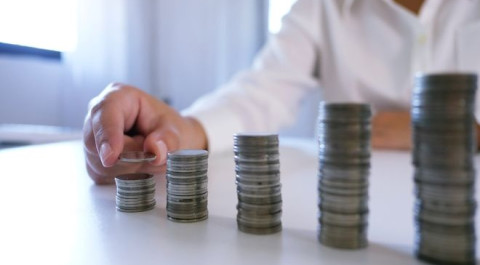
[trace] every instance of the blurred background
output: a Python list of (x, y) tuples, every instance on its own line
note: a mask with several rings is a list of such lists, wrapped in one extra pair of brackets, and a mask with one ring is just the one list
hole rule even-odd
[[(229, 80), (235, 73), (249, 67), (254, 57), (270, 35), (279, 30), (282, 17), (296, 0), (177, 0), (14, 0), (0, 0), (0, 143), (4, 146), (79, 138), (89, 100), (101, 92), (106, 85), (113, 81), (127, 83), (138, 87), (180, 110), (191, 104), (194, 100)], [(312, 136), (314, 127), (312, 113), (316, 113), (316, 100), (310, 103), (306, 102), (298, 123), (281, 132), (286, 135), (303, 136)]]

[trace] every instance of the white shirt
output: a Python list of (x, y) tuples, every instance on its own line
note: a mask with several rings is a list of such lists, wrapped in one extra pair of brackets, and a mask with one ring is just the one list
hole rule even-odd
[[(234, 133), (246, 131), (274, 131), (293, 122), (302, 99), (316, 88), (321, 90), (322, 100), (333, 102), (369, 102), (375, 110), (390, 109), (409, 110), (414, 75), (419, 72), (463, 71), (480, 73), (480, 0), (426, 0), (417, 16), (391, 0), (299, 0), (283, 20), (280, 32), (272, 37), (257, 57), (251, 70), (238, 75), (229, 84), (198, 100), (181, 114), (195, 117), (206, 129), (210, 152), (231, 150)], [(477, 109), (477, 120), (480, 115)]]

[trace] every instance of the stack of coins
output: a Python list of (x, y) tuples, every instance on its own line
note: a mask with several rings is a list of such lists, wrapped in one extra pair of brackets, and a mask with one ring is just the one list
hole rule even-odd
[(139, 212), (153, 209), (156, 203), (155, 198), (155, 180), (153, 175), (142, 173), (134, 173), (117, 176), (115, 179), (117, 189), (116, 200), (116, 207), (118, 211), (127, 212)]
[(208, 218), (208, 179), (207, 175), (208, 165), (208, 152), (204, 150), (189, 150), (185, 149), (168, 153), (167, 162), (167, 215), (169, 220), (179, 222), (195, 222), (204, 220)]
[(234, 146), (237, 192), (238, 200), (237, 211), (238, 209), (237, 220), (238, 228), (241, 232), (256, 234), (268, 234), (275, 233), (282, 230), (281, 216), (282, 214), (282, 202), (280, 176), (279, 143), (278, 135), (274, 134), (259, 134), (238, 134), (234, 135)]
[(365, 247), (367, 243), (368, 209), (368, 180), (370, 165), (371, 110), (369, 105), (353, 103), (321, 103), (319, 107), (318, 126), (319, 161), (318, 183), (319, 199), (319, 220), (318, 239), (324, 245), (337, 248), (353, 249)]
[[(156, 203), (155, 198), (155, 179), (153, 175), (145, 173), (133, 173), (117, 176), (115, 180), (117, 190), (116, 197), (116, 207), (118, 211), (127, 212), (138, 212), (150, 210), (154, 208)], [(152, 153), (133, 151), (127, 151), (120, 154), (119, 159), (121, 162), (130, 163), (143, 163), (155, 160), (156, 156)]]
[(415, 169), (414, 175), (416, 200), (414, 214), (415, 212), (416, 234), (415, 251), (418, 258), (435, 263), (450, 264), (475, 264), (475, 227), (474, 218), (476, 206), (474, 194), (475, 170), (473, 160), (476, 144), (474, 113), (474, 104), (477, 82), (476, 74), (448, 73), (420, 75), (416, 77), (411, 111), (413, 131), (413, 162)]

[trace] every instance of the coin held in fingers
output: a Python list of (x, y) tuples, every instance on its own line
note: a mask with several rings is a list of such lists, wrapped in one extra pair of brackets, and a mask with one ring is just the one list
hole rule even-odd
[(119, 159), (120, 161), (130, 163), (135, 163), (150, 162), (155, 160), (156, 159), (156, 155), (152, 153), (148, 152), (138, 151), (125, 151), (120, 154)]

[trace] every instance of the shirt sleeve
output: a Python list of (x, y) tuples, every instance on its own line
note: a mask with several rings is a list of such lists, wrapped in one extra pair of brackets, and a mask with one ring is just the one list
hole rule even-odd
[(318, 82), (314, 74), (319, 57), (320, 44), (314, 33), (320, 30), (319, 8), (318, 1), (308, 0), (299, 0), (282, 20), (282, 27), (279, 33), (270, 37), (267, 43), (257, 56), (251, 69), (235, 76), (229, 83), (207, 95), (203, 96), (186, 109), (182, 111), (182, 115), (196, 118), (203, 126), (207, 134), (209, 151), (212, 153), (223, 152), (231, 150), (233, 143), (233, 134), (240, 132), (274, 132), (282, 127), (293, 123), (296, 117), (302, 99), (305, 95), (318, 87)]

